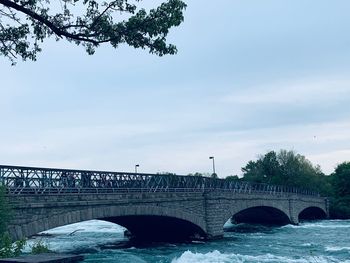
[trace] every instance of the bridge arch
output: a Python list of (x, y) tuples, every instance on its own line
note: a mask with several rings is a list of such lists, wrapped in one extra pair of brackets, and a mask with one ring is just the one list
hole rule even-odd
[(287, 214), (281, 210), (277, 208), (268, 206), (254, 206), (256, 207), (251, 207), (240, 211), (232, 216), (233, 221), (237, 223), (247, 223), (264, 224), (279, 225), (283, 225), (291, 223), (291, 222)]
[(227, 221), (232, 218), (234, 222), (241, 223), (253, 223), (270, 224), (283, 225), (291, 223), (295, 223), (290, 216), (289, 205), (288, 200), (281, 200), (277, 202), (276, 200), (270, 200), (261, 198), (253, 200), (245, 199), (236, 202), (232, 202), (226, 210), (222, 219), (222, 228)]
[[(15, 240), (25, 237), (29, 237), (35, 234), (57, 227), (85, 221), (96, 219), (112, 222), (125, 227), (133, 234), (137, 235), (141, 235), (141, 238), (148, 238), (144, 236), (151, 233), (155, 239), (161, 239), (166, 237), (166, 235), (157, 235), (161, 230), (163, 234), (167, 234), (166, 230), (172, 233), (171, 237), (183, 238), (193, 236), (201, 236), (205, 237), (206, 229), (206, 225), (204, 219), (197, 216), (191, 213), (176, 209), (166, 207), (145, 205), (118, 206), (96, 207), (71, 211), (53, 215), (48, 217), (40, 218), (34, 221), (19, 226), (15, 226), (10, 232)], [(151, 229), (150, 227), (158, 228), (160, 229)], [(142, 228), (137, 226), (142, 224)], [(139, 231), (143, 229), (148, 231)], [(152, 236), (147, 239), (152, 239)]]
[(325, 210), (322, 208), (315, 206), (311, 206), (304, 208), (301, 212), (300, 210), (298, 217), (299, 221), (304, 220), (310, 220), (323, 219), (327, 218), (327, 214)]

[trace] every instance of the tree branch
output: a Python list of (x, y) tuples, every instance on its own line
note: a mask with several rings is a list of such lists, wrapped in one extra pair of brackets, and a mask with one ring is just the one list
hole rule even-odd
[[(116, 1), (112, 1), (114, 2), (111, 2), (99, 16), (95, 19), (94, 20), (90, 27), (91, 30), (96, 24), (101, 17), (111, 8), (116, 4)], [(122, 9), (118, 9), (118, 11), (122, 11)]]
[(63, 30), (62, 30), (50, 21), (44, 18), (38, 14), (29, 9), (26, 8), (11, 1), (7, 0), (0, 0), (0, 4), (4, 5), (4, 6), (12, 8), (23, 13), (40, 22), (45, 25), (49, 28), (58, 36), (62, 38), (63, 36), (71, 39), (80, 41), (89, 42), (95, 45), (98, 45), (98, 42), (92, 39), (87, 38), (75, 35)]
[[(129, 0), (107, 0), (101, 6), (96, 2), (100, 0), (83, 0), (84, 10), (80, 16), (71, 11), (76, 11), (73, 7), (78, 0), (59, 0), (63, 12), (51, 14), (51, 4), (55, 6), (52, 0), (0, 0), (0, 18), (4, 21), (12, 20), (6, 29), (2, 29), (0, 20), (0, 54), (10, 59), (15, 65), (16, 55), (24, 60), (36, 60), (36, 54), (41, 51), (38, 44), (48, 37), (53, 36), (57, 39), (63, 38), (77, 45), (81, 44), (91, 56), (94, 52), (96, 47), (104, 43), (109, 43), (116, 49), (122, 42), (135, 48), (148, 48), (150, 53), (154, 53), (160, 56), (167, 54), (176, 54), (176, 46), (166, 44), (166, 37), (170, 28), (178, 26), (184, 19), (183, 14), (186, 4), (181, 0), (166, 0), (157, 8), (147, 11), (142, 8), (137, 12), (137, 5), (129, 3)], [(133, 14), (126, 19), (118, 22), (114, 15), (117, 11)], [(17, 22), (20, 26), (10, 26)], [(67, 5), (72, 6), (72, 10)]]

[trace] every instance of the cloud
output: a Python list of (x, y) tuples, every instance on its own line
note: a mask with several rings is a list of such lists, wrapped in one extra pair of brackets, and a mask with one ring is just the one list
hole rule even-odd
[(332, 173), (338, 164), (340, 164), (343, 162), (349, 162), (350, 160), (350, 148), (346, 149), (344, 149), (336, 150), (324, 153), (310, 155), (308, 156), (311, 161), (315, 163), (319, 163), (322, 164), (321, 168), (328, 173)]
[[(136, 162), (141, 164), (140, 171), (146, 172), (169, 171), (181, 174), (211, 171), (210, 155), (215, 155), (219, 176), (239, 173), (246, 162), (269, 150), (293, 149), (321, 165), (328, 174), (339, 161), (349, 159), (350, 140), (349, 135), (350, 98), (349, 57), (349, 34), (345, 34), (349, 20), (347, 2), (331, 6), (325, 0), (321, 3), (305, 2), (302, 9), (294, 0), (283, 4), (278, 0), (265, 2), (255, 1), (255, 6), (248, 2), (226, 0), (220, 5), (208, 6), (198, 1), (189, 1), (184, 24), (171, 31), (171, 43), (178, 45), (179, 53), (175, 56), (165, 56), (160, 58), (124, 45), (115, 50), (109, 46), (99, 48), (94, 56), (87, 56), (84, 50), (64, 41), (56, 42), (52, 39), (44, 43), (43, 52), (35, 63), (25, 62), (11, 68), (6, 62), (1, 64), (0, 111), (1, 128), (0, 135), (0, 158), (2, 163), (25, 165), (65, 167), (84, 169), (119, 170), (132, 171)], [(145, 5), (156, 5), (160, 0)]]
[(136, 163), (140, 164), (140, 171), (152, 173), (166, 171), (182, 174), (197, 172), (211, 172), (211, 164), (208, 157), (214, 154), (216, 162), (218, 174), (222, 177), (233, 174), (241, 174), (241, 168), (250, 160), (256, 159), (259, 154), (263, 154), (271, 150), (290, 149), (304, 155), (316, 164), (320, 164), (326, 173), (331, 173), (336, 164), (349, 158), (350, 144), (350, 120), (339, 121), (306, 125), (299, 125), (232, 131), (222, 131), (204, 132), (178, 127), (178, 131), (172, 127), (154, 126), (150, 124), (91, 126), (64, 128), (56, 130), (46, 130), (40, 131), (35, 135), (20, 138), (10, 137), (2, 141), (2, 147), (7, 150), (0, 153), (0, 159), (6, 164), (58, 167), (103, 170), (131, 171)]
[(270, 84), (238, 90), (235, 92), (220, 98), (223, 102), (227, 103), (263, 105), (285, 105), (306, 104), (311, 105), (321, 103), (336, 102), (350, 97), (350, 79), (331, 77), (333, 78), (328, 78), (313, 80), (306, 80), (297, 82), (277, 83)]

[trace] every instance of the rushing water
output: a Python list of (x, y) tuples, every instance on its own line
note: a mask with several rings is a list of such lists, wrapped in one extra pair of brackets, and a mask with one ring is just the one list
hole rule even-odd
[[(214, 241), (202, 242), (195, 242), (180, 244), (159, 244), (137, 245), (128, 243), (123, 234), (125, 228), (106, 222), (93, 220), (86, 222), (58, 228), (45, 232), (53, 235), (46, 237), (40, 237), (53, 250), (59, 252), (70, 252), (84, 254), (86, 263), (99, 262), (97, 263), (112, 262), (118, 263), (125, 262), (145, 262), (194, 263), (198, 262), (205, 263), (237, 262), (242, 263), (269, 262), (273, 263), (288, 262), (302, 263), (307, 262), (318, 263), (335, 262), (350, 263), (350, 220), (337, 220), (306, 222), (302, 223), (298, 226), (289, 225), (281, 227), (271, 227), (240, 224), (235, 226), (226, 224), (226, 231), (223, 239)], [(27, 248), (28, 249), (34, 240), (29, 240)]]

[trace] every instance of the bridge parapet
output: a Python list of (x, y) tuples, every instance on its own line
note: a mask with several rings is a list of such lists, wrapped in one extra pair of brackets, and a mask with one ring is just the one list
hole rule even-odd
[(287, 194), (293, 194), (313, 196), (319, 196), (319, 193), (305, 189), (292, 187), (253, 183), (247, 182), (197, 176), (191, 176), (168, 174), (152, 174), (138, 173), (95, 171), (64, 169), (10, 166), (0, 165), (0, 185), (7, 187), (7, 193), (11, 195), (26, 194), (56, 194), (79, 193), (109, 193), (132, 192), (206, 192), (218, 190), (239, 193), (261, 193), (274, 195)]

